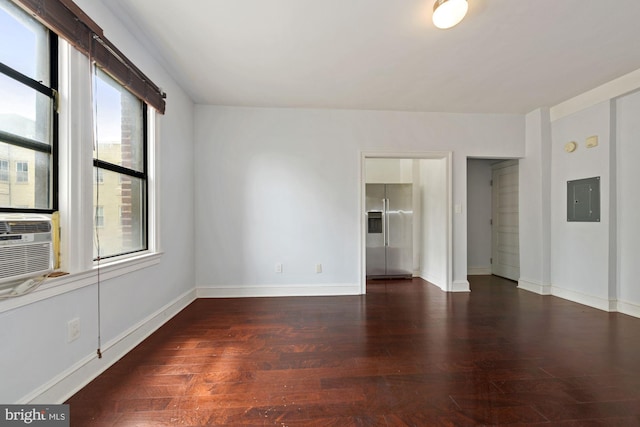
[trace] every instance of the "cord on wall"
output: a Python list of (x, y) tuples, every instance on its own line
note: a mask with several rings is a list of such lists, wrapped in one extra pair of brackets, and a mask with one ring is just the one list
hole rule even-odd
[[(94, 182), (95, 188), (96, 202), (94, 212), (93, 224), (94, 228), (94, 236), (97, 256), (95, 260), (97, 264), (96, 266), (97, 280), (97, 347), (96, 353), (99, 359), (102, 359), (101, 342), (101, 289), (100, 266), (101, 254), (100, 239), (98, 225), (100, 193), (99, 178), (99, 168), (94, 168), (95, 177)], [(97, 89), (97, 67), (92, 58), (89, 59), (93, 68), (93, 76), (90, 94), (94, 109), (92, 118), (94, 122), (93, 131), (93, 147), (97, 157), (99, 157), (98, 128), (98, 122), (97, 118), (98, 108), (97, 102), (95, 102), (95, 93)]]

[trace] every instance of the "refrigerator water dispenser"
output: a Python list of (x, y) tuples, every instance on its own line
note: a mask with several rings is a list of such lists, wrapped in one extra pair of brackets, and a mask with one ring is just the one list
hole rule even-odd
[(368, 212), (368, 233), (377, 234), (382, 234), (382, 212)]

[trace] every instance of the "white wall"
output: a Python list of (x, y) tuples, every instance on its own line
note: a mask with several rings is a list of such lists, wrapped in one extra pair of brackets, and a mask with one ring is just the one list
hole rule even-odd
[[(524, 153), (524, 117), (517, 115), (494, 115), (252, 108), (196, 106), (196, 228), (196, 281), (200, 295), (260, 295), (332, 293), (356, 293), (360, 291), (360, 152), (408, 152), (453, 151), (453, 203), (462, 205), (462, 212), (453, 217), (453, 287), (467, 288), (466, 195), (466, 156), (495, 157), (521, 157)], [(323, 274), (315, 274), (315, 263), (323, 263)], [(274, 273), (275, 263), (283, 263), (283, 273)]]
[(420, 169), (420, 194), (421, 230), (420, 277), (438, 286), (443, 290), (447, 290), (448, 270), (447, 258), (449, 253), (447, 244), (448, 234), (449, 211), (448, 206), (448, 189), (447, 158), (441, 159), (423, 159), (419, 161)]
[[(605, 102), (560, 119), (552, 123), (551, 212), (551, 282), (556, 289), (553, 293), (573, 299), (586, 302), (604, 309), (609, 309), (609, 232), (610, 210), (609, 204), (610, 170), (610, 102)], [(601, 222), (567, 222), (567, 181), (600, 176), (601, 206)], [(591, 149), (585, 148), (585, 139), (593, 135), (599, 136), (599, 146)], [(578, 149), (572, 153), (565, 152), (564, 145), (571, 140), (579, 143)]]
[(406, 183), (413, 183), (413, 159), (379, 159), (366, 159), (365, 176), (365, 183), (395, 183), (399, 184)]
[[(166, 115), (160, 118), (160, 228), (164, 252), (158, 264), (108, 280), (103, 277), (101, 300), (103, 359), (97, 360), (97, 303), (96, 278), (94, 273), (78, 274), (66, 280), (68, 292), (30, 304), (7, 310), (9, 302), (0, 300), (0, 341), (3, 349), (0, 353), (0, 402), (6, 403), (31, 401), (53, 403), (62, 401), (97, 372), (105, 368), (127, 350), (141, 334), (147, 333), (194, 296), (193, 227), (193, 125), (194, 105), (182, 90), (120, 24), (101, 3), (90, 0), (76, 1), (105, 31), (106, 36), (168, 94)], [(66, 343), (67, 321), (79, 316), (81, 324), (81, 337), (72, 343)], [(45, 295), (54, 291), (44, 286), (36, 292)]]
[(548, 108), (541, 108), (526, 115), (526, 156), (519, 161), (519, 202), (520, 272), (519, 287), (524, 289), (543, 294), (549, 294), (551, 285), (550, 267), (551, 259), (551, 171), (552, 164), (551, 149), (551, 131), (550, 112)]
[(492, 178), (492, 164), (496, 160), (478, 159), (469, 159), (467, 163), (467, 199), (468, 213), (467, 232), (468, 258), (467, 262), (469, 274), (491, 274), (492, 238), (491, 233), (492, 201), (492, 191), (490, 183)]
[[(626, 81), (623, 90), (613, 81), (550, 109), (540, 109), (528, 114), (526, 120), (526, 158), (520, 161), (521, 187), (521, 208), (520, 220), (526, 227), (521, 228), (521, 254), (522, 276), (519, 282), (521, 288), (544, 294), (550, 294), (608, 311), (618, 311), (640, 318), (640, 288), (636, 285), (640, 268), (637, 263), (640, 252), (640, 227), (635, 214), (640, 207), (640, 197), (637, 188), (640, 177), (637, 161), (640, 155), (640, 91), (624, 94), (632, 84), (640, 88), (638, 78)], [(596, 223), (566, 222), (566, 181), (600, 176), (601, 204), (601, 221)], [(564, 152), (564, 144), (573, 140), (579, 145), (574, 153)], [(598, 136), (598, 147), (586, 148), (586, 137)], [(551, 138), (546, 137), (550, 126)]]
[(640, 182), (640, 169), (637, 164), (640, 157), (640, 92), (636, 92), (616, 100), (617, 126), (616, 125), (617, 193), (617, 250), (618, 258), (616, 266), (617, 274), (618, 310), (640, 317), (640, 287), (637, 282), (640, 275), (640, 222), (637, 217), (640, 210), (640, 192), (638, 186)]

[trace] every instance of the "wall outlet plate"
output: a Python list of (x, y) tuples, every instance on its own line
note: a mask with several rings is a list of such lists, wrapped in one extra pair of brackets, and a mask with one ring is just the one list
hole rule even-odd
[(76, 318), (69, 320), (67, 324), (67, 340), (69, 343), (73, 341), (74, 341), (80, 337), (80, 320), (79, 318)]

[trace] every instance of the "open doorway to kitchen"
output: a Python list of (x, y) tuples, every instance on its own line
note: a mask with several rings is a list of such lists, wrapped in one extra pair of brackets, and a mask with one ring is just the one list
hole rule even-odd
[[(452, 278), (452, 217), (451, 152), (436, 152), (432, 153), (363, 153), (361, 160), (361, 290), (365, 294), (367, 276), (384, 277), (419, 277), (445, 290), (450, 290)], [(393, 203), (387, 195), (395, 191), (408, 194), (409, 204), (405, 201)], [(381, 190), (379, 203), (372, 203), (374, 196)], [(394, 231), (388, 227), (399, 222), (401, 228)], [(378, 239), (378, 248), (372, 251), (370, 246)], [(367, 201), (367, 185), (371, 191)], [(411, 220), (408, 226), (405, 220), (408, 216)], [(389, 210), (389, 216), (384, 215)]]

